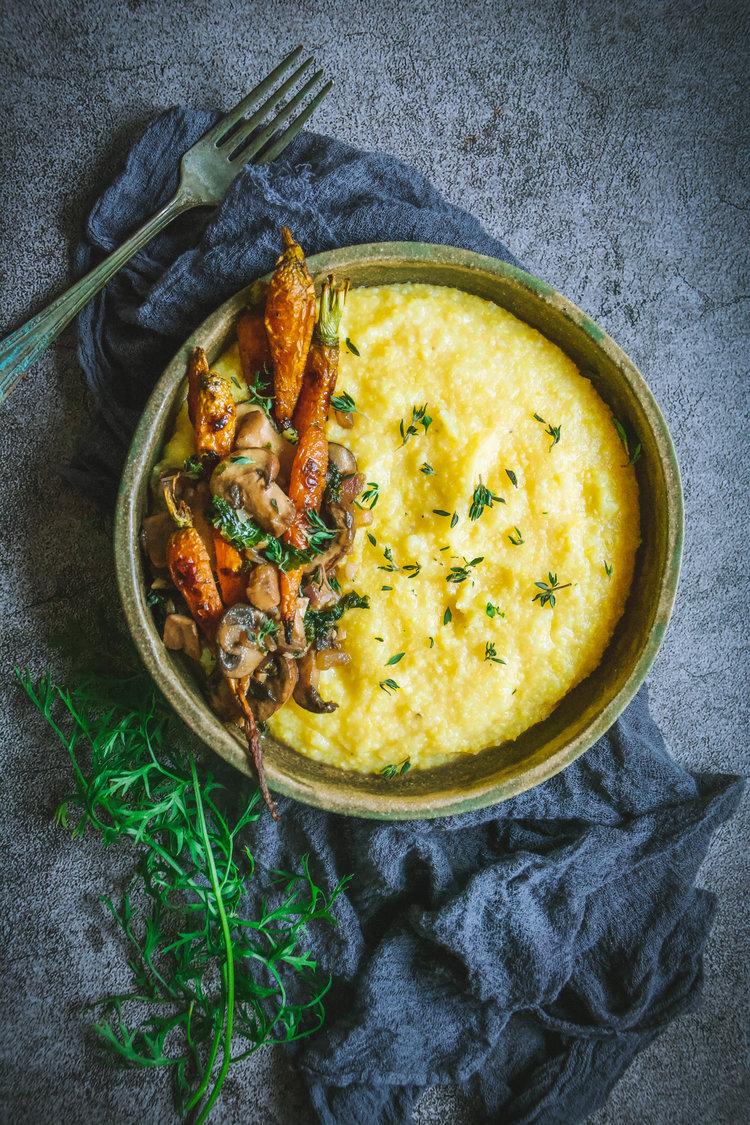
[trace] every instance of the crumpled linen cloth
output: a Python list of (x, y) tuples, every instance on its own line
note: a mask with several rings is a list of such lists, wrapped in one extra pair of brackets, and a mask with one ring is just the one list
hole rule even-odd
[[(354, 877), (335, 907), (340, 926), (322, 928), (313, 935), (314, 956), (334, 977), (323, 1031), (291, 1048), (319, 1120), (327, 1125), (399, 1125), (409, 1121), (420, 1094), (430, 1084), (455, 1083), (472, 1101), (477, 1122), (574, 1124), (598, 1107), (626, 1066), (670, 1021), (696, 1004), (701, 989), (702, 955), (715, 908), (715, 896), (695, 887), (696, 875), (713, 833), (738, 804), (742, 782), (733, 776), (689, 773), (671, 759), (648, 710), (645, 687), (608, 734), (575, 763), (543, 785), (488, 810), (439, 820), (382, 823), (330, 814), (282, 798), (280, 825), (265, 816), (253, 828), (253, 854), (267, 868), (294, 869), (308, 852), (314, 877), (330, 888), (350, 872)], [(444, 200), (420, 174), (391, 156), (361, 152), (328, 138), (305, 132), (271, 167), (244, 169), (218, 210), (188, 213), (140, 252), (79, 316), (80, 358), (101, 419), (78, 453), (68, 477), (105, 502), (112, 499), (133, 426), (154, 382), (184, 339), (218, 304), (274, 265), (282, 224), (289, 226), (308, 253), (368, 241), (413, 240), (457, 245), (513, 261), (505, 247), (487, 235), (474, 218)], [(122, 173), (93, 209), (77, 264), (87, 269), (154, 211), (174, 191), (179, 156), (215, 121), (211, 114), (174, 108), (154, 121), (132, 150)]]

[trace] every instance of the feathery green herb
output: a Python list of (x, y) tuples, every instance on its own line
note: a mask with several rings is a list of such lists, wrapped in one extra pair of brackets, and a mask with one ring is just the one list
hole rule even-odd
[(421, 424), (425, 433), (433, 420), (427, 414), (427, 403), (420, 407), (413, 406), (412, 411), (412, 418), (410, 423), (406, 429), (403, 419), (398, 426), (402, 441), (403, 446), (411, 436), (416, 436), (419, 432), (418, 428)]
[(484, 662), (488, 661), (503, 665), (507, 663), (496, 655), (495, 642), (486, 642), (484, 658)]
[(256, 372), (251, 383), (248, 384), (249, 398), (249, 402), (254, 405), (260, 406), (266, 415), (270, 417), (272, 409), (273, 400), (274, 396), (268, 392), (272, 374), (268, 369), (267, 365), (264, 365), (263, 369)]
[(352, 396), (347, 392), (342, 392), (341, 394), (332, 396), (331, 401), (331, 405), (335, 410), (345, 414), (354, 413), (360, 413), (356, 407), (356, 403)]
[[(81, 836), (89, 825), (109, 844), (130, 839), (137, 849), (138, 869), (119, 905), (101, 896), (128, 941), (133, 987), (104, 998), (94, 1006), (100, 1014), (94, 1028), (103, 1047), (123, 1063), (135, 1067), (168, 1067), (174, 1072), (176, 1105), (181, 1114), (193, 1112), (195, 1125), (206, 1122), (231, 1065), (267, 1044), (286, 1043), (317, 1031), (324, 1018), (322, 999), (331, 981), (321, 977), (306, 940), (309, 924), (334, 920), (330, 909), (347, 879), (327, 895), (314, 883), (305, 856), (299, 873), (273, 872), (275, 885), (269, 897), (260, 898), (259, 872), (247, 847), (241, 845), (243, 829), (263, 814), (257, 789), (241, 797), (237, 786), (225, 787), (208, 770), (200, 778), (193, 755), (181, 748), (186, 732), (143, 670), (134, 670), (134, 665), (118, 672), (83, 674), (71, 689), (56, 685), (49, 674), (38, 680), (17, 672), (22, 687), (69, 751), (75, 777), (75, 792), (59, 807), (56, 820), (65, 828), (73, 811), (72, 837)], [(257, 916), (247, 917), (249, 896), (256, 896)]]
[(200, 479), (204, 474), (204, 468), (200, 454), (195, 454), (188, 457), (184, 462), (183, 469), (183, 473), (191, 479), (196, 480)]
[(547, 603), (554, 609), (556, 602), (556, 594), (561, 590), (570, 587), (573, 583), (567, 583), (559, 586), (557, 574), (548, 573), (549, 584), (543, 581), (537, 581), (535, 584), (539, 591), (532, 599), (532, 603), (540, 599), (540, 607), (544, 607)]

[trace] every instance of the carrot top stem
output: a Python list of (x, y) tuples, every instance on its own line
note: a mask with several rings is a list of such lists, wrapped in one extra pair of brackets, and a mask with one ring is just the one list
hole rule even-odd
[(178, 501), (175, 495), (175, 486), (179, 474), (174, 474), (165, 481), (163, 487), (163, 491), (164, 499), (170, 514), (178, 527), (183, 528), (193, 527), (192, 511), (184, 501)]
[(320, 300), (319, 314), (313, 332), (312, 344), (321, 344), (325, 346), (334, 346), (338, 344), (340, 323), (350, 283), (348, 278), (342, 285), (335, 285), (332, 273), (324, 284)]

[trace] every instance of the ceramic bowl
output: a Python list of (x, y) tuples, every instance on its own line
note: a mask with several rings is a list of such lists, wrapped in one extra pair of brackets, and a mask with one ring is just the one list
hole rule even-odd
[[(547, 284), (501, 261), (454, 248), (413, 243), (386, 243), (350, 247), (311, 257), (307, 265), (318, 286), (329, 272), (350, 278), (353, 287), (409, 281), (452, 286), (495, 302), (535, 328), (560, 347), (589, 376), (618, 419), (627, 420), (643, 446), (636, 468), (640, 494), (642, 542), (637, 554), (635, 574), (625, 611), (597, 670), (565, 696), (550, 716), (514, 740), (427, 770), (416, 770), (394, 779), (356, 773), (316, 762), (269, 737), (264, 740), (267, 778), (271, 789), (306, 803), (345, 814), (384, 819), (427, 818), (462, 812), (494, 804), (544, 781), (574, 761), (608, 729), (637, 691), (654, 659), (666, 629), (678, 581), (682, 536), (682, 497), (678, 467), (668, 429), (646, 382), (629, 358), (591, 319)], [(233, 340), (235, 320), (243, 306), (262, 301), (270, 275), (248, 287), (217, 309), (183, 345), (154, 389), (137, 427), (121, 482), (115, 521), (115, 546), (118, 581), (127, 621), (139, 652), (160, 689), (188, 725), (226, 761), (250, 776), (243, 738), (212, 715), (187, 659), (164, 648), (145, 600), (146, 583), (138, 541), (139, 528), (147, 508), (149, 477), (182, 398), (188, 359), (197, 343), (204, 348), (211, 364)]]

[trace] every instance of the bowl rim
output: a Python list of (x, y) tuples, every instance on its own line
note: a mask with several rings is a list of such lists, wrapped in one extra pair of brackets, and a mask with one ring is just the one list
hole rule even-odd
[[(354, 801), (331, 783), (307, 784), (278, 770), (271, 754), (264, 759), (270, 789), (327, 811), (383, 820), (419, 819), (452, 815), (497, 804), (550, 778), (577, 759), (607, 731), (633, 698), (653, 663), (667, 627), (676, 594), (681, 562), (684, 513), (679, 467), (669, 430), (653, 395), (639, 369), (604, 330), (571, 301), (541, 279), (505, 261), (456, 247), (414, 242), (384, 242), (347, 246), (308, 257), (310, 275), (319, 279), (349, 263), (382, 265), (390, 260), (402, 267), (410, 262), (461, 267), (507, 280), (554, 308), (592, 340), (624, 375), (644, 410), (659, 453), (665, 496), (665, 559), (652, 625), (626, 680), (608, 702), (572, 739), (566, 741), (543, 761), (526, 769), (520, 776), (470, 786), (461, 791), (431, 796), (429, 808), (380, 776), (367, 798)], [(156, 445), (155, 435), (168, 418), (193, 348), (214, 338), (271, 277), (270, 271), (220, 304), (184, 341), (155, 385), (136, 426), (120, 482), (114, 520), (114, 546), (117, 581), (126, 621), (141, 658), (163, 695), (192, 730), (220, 756), (251, 776), (238, 758), (239, 742), (204, 703), (200, 704), (164, 661), (165, 650), (143, 596), (138, 541), (140, 527), (139, 498), (150, 473), (151, 455)]]

